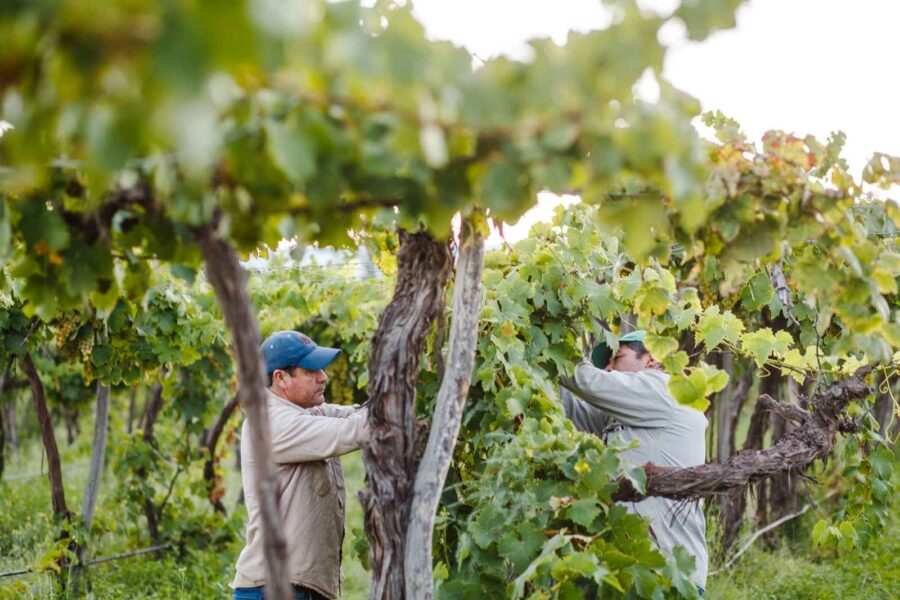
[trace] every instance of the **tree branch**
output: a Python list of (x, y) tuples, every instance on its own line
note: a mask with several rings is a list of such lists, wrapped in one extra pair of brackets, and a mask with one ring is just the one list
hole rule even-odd
[(621, 480), (613, 499), (620, 501), (638, 501), (651, 496), (678, 499), (692, 499), (720, 495), (783, 472), (799, 472), (811, 465), (814, 460), (828, 457), (833, 449), (836, 435), (842, 424), (841, 413), (852, 400), (864, 398), (871, 392), (864, 379), (874, 367), (870, 365), (861, 368), (853, 375), (818, 392), (811, 403), (812, 411), (808, 412), (796, 407), (787, 407), (766, 396), (760, 398), (767, 408), (801, 422), (802, 426), (796, 427), (773, 446), (763, 450), (744, 450), (721, 464), (708, 464), (685, 468), (666, 467), (650, 464), (644, 465), (647, 476), (646, 491), (640, 494), (627, 480)]

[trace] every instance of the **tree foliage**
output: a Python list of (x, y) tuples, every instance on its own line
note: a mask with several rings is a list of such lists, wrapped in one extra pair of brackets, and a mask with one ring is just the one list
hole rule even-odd
[[(457, 213), (513, 221), (534, 204), (538, 190), (579, 193), (583, 200), (523, 240), (485, 257), (485, 294), (469, 400), (435, 538), (441, 597), (469, 597), (486, 588), (511, 597), (577, 597), (590, 586), (650, 598), (672, 593), (692, 597), (689, 557), (657, 553), (642, 523), (610, 501), (620, 477), (641, 488), (644, 472), (619, 462), (616, 450), (566, 424), (558, 404), (557, 381), (581, 355), (583, 333), (611, 341), (626, 323), (649, 330), (647, 344), (671, 375), (670, 391), (679, 402), (704, 411), (732, 382), (720, 359), (727, 352), (747, 368), (794, 378), (806, 395), (868, 363), (878, 363), (886, 386), (895, 377), (900, 331), (898, 303), (900, 205), (871, 195), (870, 189), (898, 184), (898, 158), (876, 153), (858, 180), (841, 157), (842, 133), (825, 141), (772, 130), (756, 145), (720, 112), (702, 115), (717, 140), (701, 140), (690, 121), (701, 113), (698, 102), (663, 81), (660, 27), (679, 20), (695, 41), (732, 25), (739, 1), (684, 0), (667, 16), (645, 10), (632, 0), (610, 0), (608, 28), (569, 35), (565, 45), (534, 39), (530, 60), (477, 60), (461, 47), (429, 40), (409, 7), (389, 2), (238, 2), (121, 0), (98, 6), (66, 0), (20, 1), (0, 7), (0, 34), (6, 45), (0, 67), (0, 115), (15, 127), (0, 136), (0, 362), (32, 352), (55, 403), (86, 406), (94, 380), (115, 387), (162, 385), (163, 417), (178, 425), (114, 440), (122, 496), (137, 516), (152, 508), (167, 535), (203, 536), (210, 523), (193, 501), (218, 491), (201, 485), (199, 439), (237, 384), (219, 309), (200, 269), (200, 236), (212, 234), (244, 252), (294, 236), (304, 243), (368, 244), (387, 277), (353, 282), (338, 273), (273, 261), (248, 284), (262, 333), (294, 327), (345, 351), (329, 384), (330, 397), (348, 402), (365, 399), (371, 342), (396, 269), (397, 228), (448, 238)], [(882, 520), (892, 481), (885, 440), (865, 405), (850, 406), (844, 476), (854, 484), (840, 513), (814, 530), (816, 543), (864, 544)], [(430, 417), (438, 387), (442, 337), (428, 339), (417, 391), (417, 416)], [(660, 83), (660, 99), (651, 103), (635, 98), (632, 87), (645, 74)]]

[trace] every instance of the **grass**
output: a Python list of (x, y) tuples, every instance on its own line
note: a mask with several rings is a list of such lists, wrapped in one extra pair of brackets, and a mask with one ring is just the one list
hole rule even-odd
[(889, 524), (881, 536), (866, 548), (852, 551), (839, 556), (830, 550), (815, 550), (810, 547), (808, 527), (801, 532), (801, 539), (773, 551), (756, 548), (748, 552), (730, 572), (716, 574), (710, 581), (708, 597), (724, 600), (895, 600), (900, 597), (900, 500), (895, 500)]
[[(236, 541), (216, 550), (187, 550), (182, 554), (171, 552), (129, 558), (92, 566), (88, 571), (92, 599), (149, 599), (166, 598), (191, 599), (226, 598), (230, 596), (229, 584), (234, 575), (234, 564), (242, 546), (241, 535)], [(38, 442), (25, 446), (17, 455), (7, 456), (7, 469), (0, 488), (0, 573), (34, 566), (53, 547), (58, 528), (52, 521), (49, 485)], [(342, 574), (343, 599), (367, 599), (369, 577), (351, 549), (355, 539), (350, 533), (352, 528), (362, 528), (363, 516), (357, 495), (364, 483), (363, 467), (359, 452), (342, 458), (347, 484), (347, 534), (344, 539)], [(105, 533), (93, 540), (89, 550), (89, 557), (107, 556), (149, 546), (145, 532), (142, 539), (118, 534), (115, 522), (124, 519), (124, 512), (109, 492), (115, 475), (107, 468), (101, 488), (96, 519), (104, 522)], [(80, 505), (87, 476), (90, 435), (84, 432), (72, 446), (61, 445), (61, 454), (67, 504), (74, 512)], [(54, 592), (54, 577), (48, 573), (34, 573), (0, 580), (0, 600), (26, 600), (51, 598)], [(226, 475), (227, 486), (226, 507), (235, 507), (239, 486), (239, 474), (233, 467), (233, 457), (226, 456), (222, 464), (228, 469)], [(246, 515), (242, 506), (234, 516), (242, 523)]]
[(817, 557), (806, 549), (783, 548), (773, 552), (755, 550), (749, 553), (732, 573), (718, 575), (711, 580), (708, 597), (716, 599), (728, 600), (895, 600), (900, 597), (900, 537), (896, 518), (893, 526), (882, 539), (882, 543), (876, 543), (868, 548), (843, 557)]
[[(714, 564), (707, 588), (707, 597), (720, 600), (900, 600), (900, 497), (894, 496), (885, 529), (866, 547), (839, 553), (833, 548), (813, 548), (810, 531), (817, 520), (828, 515), (827, 511), (816, 513), (816, 509), (784, 526), (781, 531), (791, 533), (778, 539), (779, 546), (774, 549), (766, 548), (761, 537), (728, 571), (717, 571)], [(895, 462), (894, 488), (900, 485), (900, 470)]]
[(369, 588), (369, 574), (363, 567), (352, 548), (355, 539), (352, 533), (354, 529), (362, 533), (363, 528), (363, 518), (362, 507), (358, 499), (358, 493), (364, 488), (364, 470), (360, 453), (353, 453), (343, 457), (342, 460), (347, 488), (347, 522), (345, 539), (343, 545), (342, 578), (342, 597), (351, 600), (360, 600), (368, 598)]
[[(865, 549), (841, 556), (811, 548), (808, 531), (810, 515), (797, 540), (770, 552), (758, 546), (746, 553), (730, 571), (713, 575), (708, 584), (707, 598), (718, 600), (892, 600), (900, 598), (900, 499), (896, 499), (888, 528), (878, 540)], [(214, 549), (190, 550), (131, 558), (99, 565), (88, 570), (93, 599), (204, 599), (229, 597), (235, 559), (242, 546), (240, 537)], [(34, 565), (51, 546), (57, 529), (50, 517), (49, 487), (45, 475), (41, 475), (41, 449), (35, 443), (11, 460), (0, 489), (0, 572)], [(362, 600), (368, 596), (369, 577), (352, 548), (355, 540), (352, 529), (362, 529), (363, 517), (357, 495), (363, 485), (363, 469), (360, 455), (355, 453), (342, 458), (347, 486), (347, 534), (344, 539), (342, 574), (343, 599)], [(128, 537), (114, 524), (125, 515), (109, 492), (114, 483), (112, 471), (107, 471), (101, 490), (98, 518), (105, 523), (103, 536), (92, 541), (91, 556), (108, 555), (150, 545), (144, 533), (142, 538)], [(67, 499), (72, 510), (79, 506), (87, 473), (86, 462), (90, 433), (85, 433), (73, 446), (62, 448)], [(0, 600), (50, 598), (53, 592), (52, 576), (41, 573), (0, 580)], [(226, 506), (234, 507), (239, 485), (231, 457), (222, 462), (228, 469)], [(238, 509), (234, 518), (243, 523), (243, 509)], [(131, 531), (141, 531), (142, 524), (132, 524)]]

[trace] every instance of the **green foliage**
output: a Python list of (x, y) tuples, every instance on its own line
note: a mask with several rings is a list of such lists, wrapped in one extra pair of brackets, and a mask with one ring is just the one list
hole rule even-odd
[(706, 364), (702, 364), (698, 367), (689, 369), (685, 374), (677, 374), (673, 376), (669, 384), (669, 389), (675, 399), (680, 403), (704, 412), (709, 406), (708, 396), (722, 390), (728, 384), (729, 376), (726, 372)]
[[(0, 93), (13, 99), (12, 129), (0, 145), (0, 160), (15, 167), (1, 179), (0, 255), (8, 255), (26, 312), (47, 319), (86, 302), (113, 306), (120, 295), (136, 301), (152, 284), (144, 260), (156, 257), (190, 269), (198, 259), (191, 228), (214, 220), (238, 247), (248, 250), (288, 235), (347, 243), (347, 232), (386, 219), (410, 227), (423, 223), (443, 237), (454, 214), (478, 204), (494, 216), (512, 221), (533, 205), (536, 191), (584, 188), (586, 196), (599, 200), (623, 181), (669, 195), (687, 233), (695, 231), (704, 216), (702, 146), (690, 124), (698, 104), (665, 83), (658, 107), (633, 101), (632, 86), (648, 70), (659, 75), (665, 52), (656, 34), (669, 18), (684, 21), (692, 33), (727, 26), (738, 5), (689, 2), (666, 19), (640, 9), (630, 0), (607, 3), (615, 18), (605, 30), (571, 34), (563, 47), (546, 40), (533, 40), (534, 56), (528, 63), (497, 57), (474, 69), (472, 55), (459, 47), (429, 40), (407, 5), (312, 1), (304, 10), (249, 0), (206, 11), (203, 4), (115, 1), (101, 14), (76, 2), (61, 0), (53, 8), (17, 3), (5, 12), (4, 31), (13, 40)], [(658, 194), (651, 190), (642, 197), (643, 223), (633, 219), (631, 209), (608, 221), (630, 232), (654, 222), (658, 235), (674, 235)], [(625, 243), (639, 260), (660, 244), (632, 245), (649, 236), (627, 235)]]
[[(7, 3), (0, 11), (4, 52), (0, 91), (14, 128), (0, 142), (0, 249), (0, 354), (4, 360), (32, 351), (53, 403), (85, 405), (94, 381), (125, 387), (163, 385), (164, 409), (154, 441), (118, 433), (111, 438), (125, 533), (133, 537), (146, 501), (159, 506), (164, 537), (204, 544), (226, 544), (205, 505), (200, 436), (235, 385), (220, 316), (199, 271), (198, 228), (210, 226), (244, 252), (289, 236), (321, 243), (363, 241), (388, 278), (355, 282), (328, 271), (279, 265), (252, 275), (249, 286), (264, 335), (278, 329), (299, 329), (344, 351), (328, 390), (336, 401), (360, 401), (367, 382), (368, 345), (395, 268), (393, 227), (424, 228), (445, 237), (455, 214), (481, 207), (492, 218), (512, 221), (534, 204), (537, 191), (579, 192), (586, 204), (559, 211), (553, 224), (537, 226), (529, 238), (486, 258), (485, 299), (470, 397), (436, 541), (442, 596), (580, 597), (587, 588), (640, 596), (693, 595), (684, 554), (664, 559), (653, 548), (644, 523), (608, 501), (612, 480), (622, 474), (640, 487), (642, 472), (618, 464), (615, 451), (565, 425), (558, 402), (557, 381), (578, 360), (583, 334), (610, 339), (631, 316), (670, 375), (670, 391), (678, 401), (700, 410), (729, 382), (716, 353), (730, 350), (738, 360), (825, 384), (867, 362), (892, 363), (900, 342), (898, 301), (900, 207), (868, 198), (861, 184), (895, 185), (898, 159), (878, 153), (857, 182), (841, 157), (842, 133), (824, 142), (771, 130), (756, 146), (724, 114), (705, 115), (719, 142), (702, 142), (690, 124), (700, 106), (660, 78), (665, 54), (657, 33), (671, 20), (681, 20), (693, 40), (731, 26), (740, 1), (683, 0), (665, 17), (642, 9), (632, 0), (606, 1), (613, 17), (604, 30), (570, 34), (565, 45), (534, 39), (529, 62), (497, 57), (475, 66), (467, 50), (428, 39), (406, 4), (311, 1), (304, 3), (121, 0), (95, 4), (63, 0)], [(881, 441), (867, 421), (861, 435), (848, 438), (845, 476), (855, 482), (842, 513), (815, 529), (817, 541), (862, 544), (878, 531), (892, 486)], [(438, 338), (432, 338), (419, 383), (419, 414), (429, 415), (437, 387)], [(660, 100), (652, 104), (636, 101), (631, 89), (645, 73), (660, 82)], [(786, 280), (772, 283), (776, 267)]]
[(365, 387), (368, 381), (368, 363), (369, 343), (376, 329), (378, 316), (390, 297), (391, 280), (385, 279), (360, 279), (343, 267), (310, 265), (302, 266), (292, 262), (282, 264), (274, 254), (269, 254), (269, 266), (251, 276), (249, 283), (251, 298), (258, 311), (261, 332), (264, 338), (277, 330), (294, 329), (304, 332), (322, 345), (340, 348), (342, 353), (329, 369), (328, 396), (330, 402), (362, 404), (366, 399)]
[(741, 336), (741, 345), (743, 350), (752, 357), (757, 366), (762, 367), (771, 355), (782, 356), (784, 355), (793, 341), (790, 333), (784, 331), (780, 331), (775, 334), (768, 328), (764, 328), (756, 331), (746, 333)]
[[(900, 582), (897, 527), (900, 505), (893, 499), (886, 515), (886, 527), (878, 542), (840, 552), (835, 551), (838, 545), (830, 541), (823, 547), (813, 547), (810, 543), (810, 533), (822, 528), (817, 522), (829, 523), (821, 515), (829, 513), (830, 507), (823, 506), (818, 515), (805, 515), (801, 536), (792, 542), (787, 542), (774, 551), (767, 551), (761, 546), (752, 549), (730, 570), (713, 577), (707, 590), (707, 596), (727, 600), (750, 600), (760, 598), (774, 598), (789, 600), (827, 599), (836, 597), (857, 600), (892, 598)], [(760, 577), (759, 573), (766, 573), (767, 577)], [(843, 537), (839, 527), (835, 529)]]
[(674, 565), (664, 574), (666, 559), (653, 547), (643, 520), (611, 502), (611, 493), (617, 489), (614, 479), (623, 469), (615, 450), (606, 447), (597, 437), (574, 431), (571, 424), (559, 419), (539, 420), (527, 418), (515, 436), (487, 458), (483, 474), (462, 495), (475, 507), (460, 537), (455, 556), (441, 556), (445, 561), (459, 565), (449, 580), (442, 583), (438, 593), (441, 598), (467, 598), (486, 593), (499, 597), (524, 598), (539, 590), (553, 597), (580, 597), (585, 590), (603, 588), (606, 595), (638, 585), (646, 598), (668, 589), (683, 565)]
[(707, 350), (712, 350), (724, 341), (735, 343), (744, 328), (743, 323), (728, 310), (721, 314), (718, 306), (714, 305), (707, 308), (700, 318), (697, 330), (698, 340), (702, 342)]

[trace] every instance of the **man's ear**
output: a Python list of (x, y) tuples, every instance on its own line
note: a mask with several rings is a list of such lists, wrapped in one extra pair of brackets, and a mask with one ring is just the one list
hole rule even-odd
[(662, 367), (661, 363), (658, 361), (648, 352), (645, 356), (645, 368), (654, 368), (658, 369)]

